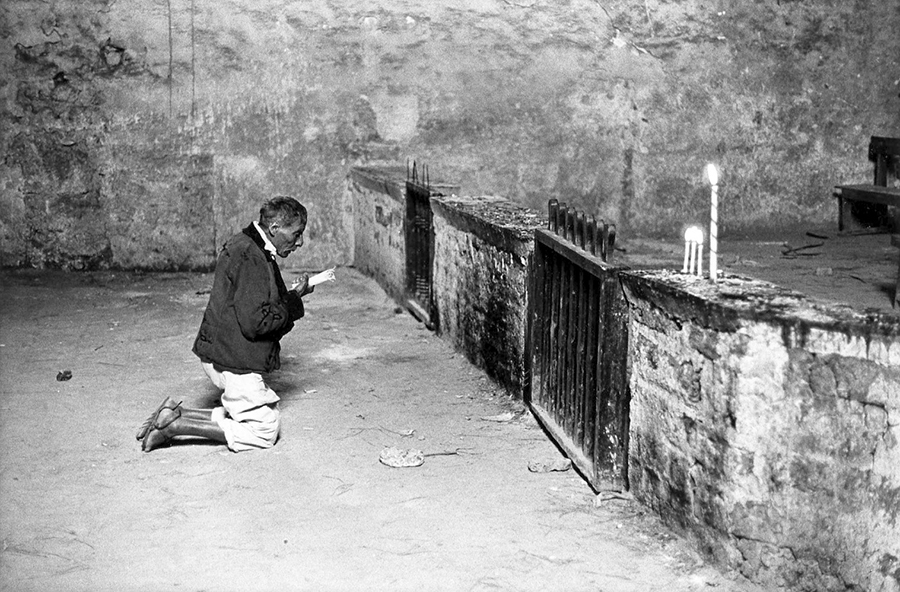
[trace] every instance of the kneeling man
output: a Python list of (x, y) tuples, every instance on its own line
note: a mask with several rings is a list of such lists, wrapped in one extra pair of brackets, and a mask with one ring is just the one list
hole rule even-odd
[(278, 440), (280, 426), (278, 396), (265, 383), (262, 375), (280, 367), (280, 340), (304, 314), (302, 297), (314, 290), (306, 276), (291, 290), (285, 286), (275, 256), (284, 258), (303, 245), (303, 235), (307, 222), (307, 212), (304, 206), (292, 197), (275, 197), (261, 206), (259, 219), (229, 239), (218, 256), (210, 298), (193, 348), (210, 380), (223, 391), (220, 398), (221, 406), (211, 409), (187, 409), (172, 397), (167, 397), (135, 434), (144, 451), (148, 452), (167, 444), (176, 436), (193, 436), (225, 443), (233, 451), (269, 448)]

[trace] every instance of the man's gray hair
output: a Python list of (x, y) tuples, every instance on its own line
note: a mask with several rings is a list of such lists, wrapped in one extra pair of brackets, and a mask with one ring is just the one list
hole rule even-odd
[(307, 211), (305, 207), (293, 197), (285, 196), (277, 196), (264, 203), (260, 209), (259, 225), (265, 228), (276, 222), (283, 226), (289, 226), (299, 222), (304, 228), (307, 223)]

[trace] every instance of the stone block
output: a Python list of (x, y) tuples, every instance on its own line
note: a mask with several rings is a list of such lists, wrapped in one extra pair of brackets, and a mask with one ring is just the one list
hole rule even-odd
[(347, 189), (352, 203), (354, 244), (353, 253), (353, 265), (361, 271), (374, 278), (387, 293), (397, 300), (401, 300), (406, 292), (406, 264), (405, 219), (406, 213), (405, 170), (398, 167), (353, 168), (348, 178)]
[[(876, 319), (840, 308), (833, 310), (762, 283), (714, 285), (708, 282), (685, 282), (682, 276), (665, 272), (627, 272), (622, 277), (631, 308), (629, 359), (631, 364), (630, 483), (635, 496), (695, 541), (699, 549), (760, 584), (791, 590), (900, 590), (900, 522), (900, 448), (898, 444), (900, 405), (900, 370), (885, 353), (895, 347), (898, 320), (889, 316)], [(770, 310), (765, 303), (778, 301)]]
[(544, 223), (537, 213), (498, 197), (451, 197), (432, 197), (435, 237), (434, 296), (439, 322), (439, 332), (448, 338), (473, 362), (514, 395), (521, 397), (524, 384), (525, 321), (527, 312), (527, 285), (530, 257), (533, 250), (533, 230)]

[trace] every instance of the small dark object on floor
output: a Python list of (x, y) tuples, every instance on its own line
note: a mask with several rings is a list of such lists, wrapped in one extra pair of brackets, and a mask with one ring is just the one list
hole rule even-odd
[(58, 381), (67, 381), (71, 379), (72, 377), (72, 372), (69, 370), (59, 371), (56, 377), (57, 382)]
[(811, 232), (806, 232), (806, 236), (808, 236), (814, 238), (823, 240), (827, 240), (829, 238), (828, 236), (815, 233)]
[(572, 466), (571, 460), (567, 458), (561, 458), (563, 459), (545, 460), (533, 460), (528, 462), (528, 471), (535, 473), (564, 472), (569, 470)]
[(784, 243), (782, 247), (782, 256), (786, 258), (792, 258), (798, 256), (817, 256), (821, 253), (800, 253), (800, 251), (817, 248), (823, 246), (825, 242), (819, 242), (821, 243), (810, 244), (798, 247), (793, 247), (788, 243)]

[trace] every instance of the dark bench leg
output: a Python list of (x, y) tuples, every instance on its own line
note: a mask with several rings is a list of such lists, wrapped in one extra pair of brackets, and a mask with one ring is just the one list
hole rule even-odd
[[(898, 270), (895, 282), (895, 287), (892, 302), (892, 308), (897, 308), (898, 304), (900, 304), (900, 256), (898, 256)], [(891, 241), (892, 246), (900, 248), (900, 234), (892, 234)]]
[(898, 269), (897, 278), (895, 284), (895, 288), (892, 303), (892, 308), (897, 308), (898, 304), (900, 304), (900, 258), (898, 258)]
[(844, 201), (842, 197), (838, 195), (838, 228), (839, 232), (843, 232), (844, 228)]

